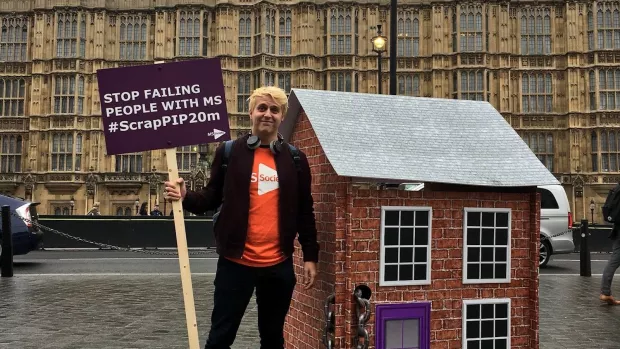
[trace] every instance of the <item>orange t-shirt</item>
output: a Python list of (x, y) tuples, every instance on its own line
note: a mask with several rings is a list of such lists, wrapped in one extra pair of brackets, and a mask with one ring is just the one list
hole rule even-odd
[(263, 267), (277, 264), (286, 259), (280, 249), (279, 236), (279, 184), (274, 157), (270, 149), (260, 147), (255, 150), (253, 166), (250, 184), (250, 199), (247, 238), (242, 259), (231, 258), (234, 262), (250, 266), (259, 266)]

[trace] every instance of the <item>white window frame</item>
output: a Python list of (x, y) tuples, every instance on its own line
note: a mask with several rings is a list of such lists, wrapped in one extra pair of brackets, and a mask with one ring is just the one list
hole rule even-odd
[[(467, 207), (464, 208), (463, 221), (463, 267), (462, 274), (463, 284), (479, 284), (502, 283), (511, 283), (511, 240), (512, 236), (511, 227), (512, 213), (510, 208), (489, 208)], [(506, 250), (506, 278), (500, 279), (495, 278), (493, 279), (468, 279), (467, 271), (468, 251), (467, 237), (468, 219), (468, 212), (483, 212), (504, 213), (508, 213), (508, 233)], [(495, 251), (494, 256), (493, 265), (497, 264), (495, 260)], [(487, 247), (498, 247), (495, 245), (490, 245)], [(492, 229), (496, 229), (495, 224)]]
[[(489, 298), (487, 299), (463, 299), (462, 310), (462, 348), (467, 348), (467, 340), (469, 339), (467, 336), (467, 306), (470, 305), (498, 304), (507, 304), (508, 307), (507, 312), (507, 335), (506, 339), (507, 343), (506, 349), (511, 349), (511, 298)], [(500, 339), (504, 337), (495, 337), (495, 325), (494, 327), (494, 337), (491, 339)], [(499, 320), (494, 315), (493, 320)], [(480, 318), (479, 322), (481, 322), (483, 318)]]
[[(432, 280), (431, 275), (431, 264), (432, 260), (431, 255), (432, 227), (432, 217), (433, 219), (432, 207), (428, 206), (382, 206), (381, 209), (380, 242), (380, 259), (379, 282), (379, 286), (397, 286), (420, 285), (430, 285)], [(413, 211), (415, 216), (415, 212), (418, 211), (428, 212), (428, 229), (426, 269), (426, 279), (422, 280), (389, 281), (385, 281), (385, 217), (386, 211)], [(415, 224), (414, 226), (414, 244), (412, 248), (416, 248), (415, 241)], [(415, 261), (415, 254), (413, 260)], [(414, 262), (411, 263), (415, 265)]]

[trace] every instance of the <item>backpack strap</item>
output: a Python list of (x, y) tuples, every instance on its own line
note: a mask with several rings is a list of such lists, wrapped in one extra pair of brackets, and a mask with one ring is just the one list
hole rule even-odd
[(298, 172), (301, 171), (300, 164), (301, 158), (300, 160), (299, 150), (294, 146), (290, 144), (288, 144), (289, 148), (293, 158), (296, 168)]
[(229, 157), (230, 159), (230, 154), (232, 150), (233, 140), (232, 140), (225, 141), (224, 157), (223, 155), (223, 157), (221, 166), (224, 171), (226, 171), (228, 163)]
[[(233, 140), (229, 140), (225, 142), (224, 152), (221, 165), (221, 170), (224, 172), (223, 175), (226, 176), (226, 172), (228, 164), (228, 162), (232, 150)], [(223, 201), (220, 205), (215, 211), (212, 217), (213, 223), (213, 227), (215, 227), (215, 225), (219, 216), (222, 207), (223, 205)]]

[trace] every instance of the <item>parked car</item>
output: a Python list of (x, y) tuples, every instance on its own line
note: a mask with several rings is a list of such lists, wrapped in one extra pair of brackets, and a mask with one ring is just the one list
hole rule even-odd
[(541, 195), (540, 236), (541, 241), (540, 248), (539, 265), (541, 268), (547, 265), (552, 255), (573, 253), (575, 248), (573, 240), (573, 233), (572, 229), (573, 221), (573, 217), (571, 212), (567, 195), (563, 187), (559, 185), (538, 186), (538, 191)]
[[(11, 227), (13, 239), (13, 255), (23, 255), (28, 253), (33, 250), (37, 249), (42, 241), (43, 233), (39, 228), (30, 223), (31, 221), (37, 223), (38, 219), (36, 208), (40, 203), (33, 202), (10, 196), (4, 195), (0, 195), (0, 207), (8, 205), (12, 213), (11, 218)], [(2, 248), (2, 234), (0, 234), (0, 253)]]

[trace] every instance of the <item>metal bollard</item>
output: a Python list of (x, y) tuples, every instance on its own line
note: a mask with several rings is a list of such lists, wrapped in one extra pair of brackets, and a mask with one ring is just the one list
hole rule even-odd
[(4, 205), (1, 210), (2, 222), (2, 248), (0, 256), (0, 273), (1, 277), (13, 277), (13, 249), (12, 232), (11, 225), (10, 206)]
[(588, 221), (587, 219), (581, 219), (581, 226), (580, 237), (581, 235), (580, 244), (580, 275), (582, 276), (591, 277), (591, 258), (588, 243), (589, 232)]

